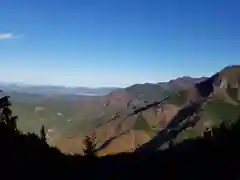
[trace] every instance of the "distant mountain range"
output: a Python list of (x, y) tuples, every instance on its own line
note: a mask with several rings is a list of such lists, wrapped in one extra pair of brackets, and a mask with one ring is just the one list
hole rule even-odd
[[(167, 82), (137, 84), (124, 88), (90, 88), (82, 87), (70, 88), (55, 86), (31, 86), (4, 84), (0, 84), (0, 89), (4, 90), (6, 94), (11, 96), (10, 100), (13, 104), (12, 109), (14, 114), (19, 116), (18, 126), (21, 130), (39, 133), (41, 125), (45, 125), (49, 137), (48, 141), (59, 148), (64, 152), (81, 152), (82, 148), (82, 141), (87, 133), (95, 132), (97, 137), (97, 145), (100, 149), (99, 154), (101, 155), (134, 150), (140, 145), (146, 143), (156, 136), (157, 133), (170, 124), (178, 113), (184, 110), (185, 107), (192, 103), (198, 103), (202, 108), (204, 112), (198, 113), (200, 120), (194, 127), (185, 131), (178, 136), (174, 141), (178, 142), (185, 138), (192, 138), (200, 135), (204, 129), (217, 125), (221, 122), (226, 122), (236, 119), (240, 114), (240, 66), (229, 66), (218, 72), (212, 77), (206, 77), (194, 78), (186, 76), (171, 80)], [(168, 96), (168, 98), (163, 104), (151, 106), (152, 105)], [(149, 107), (143, 111), (138, 111), (146, 107)]]
[[(83, 87), (67, 87), (63, 86), (39, 85), (28, 85), (17, 83), (12, 83), (0, 82), (0, 89), (6, 92), (11, 93), (23, 93), (39, 95), (46, 95), (50, 96), (59, 95), (74, 95), (97, 96), (103, 96), (115, 91), (119, 90), (123, 90), (125, 88), (113, 87), (101, 87), (97, 88)], [(159, 96), (159, 94), (164, 95), (166, 91), (167, 92), (173, 90), (187, 88), (204, 79), (206, 79), (206, 77), (197, 78), (193, 78), (189, 77), (185, 76), (187, 77), (182, 77), (172, 80), (168, 82), (160, 82), (155, 84), (151, 83), (140, 84), (136, 84), (125, 89), (128, 91), (136, 93), (141, 96), (142, 94), (143, 96), (150, 95), (154, 97), (152, 98), (156, 98), (155, 93), (157, 92)], [(159, 91), (163, 91), (160, 94)]]
[(1, 83), (0, 81), (0, 89), (5, 91), (8, 92), (18, 92), (31, 94), (50, 95), (77, 95), (96, 96), (100, 96), (105, 95), (119, 88), (115, 87), (102, 87), (98, 88), (80, 87), (74, 87), (54, 86), (41, 86), (27, 85), (8, 83)]

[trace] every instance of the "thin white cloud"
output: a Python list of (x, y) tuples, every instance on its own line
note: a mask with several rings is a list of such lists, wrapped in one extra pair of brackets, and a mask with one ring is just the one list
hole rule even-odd
[(3, 39), (7, 39), (20, 38), (24, 36), (22, 35), (14, 35), (11, 33), (0, 33), (0, 40)]
[(0, 33), (0, 39), (9, 39), (13, 38), (13, 37), (12, 33)]

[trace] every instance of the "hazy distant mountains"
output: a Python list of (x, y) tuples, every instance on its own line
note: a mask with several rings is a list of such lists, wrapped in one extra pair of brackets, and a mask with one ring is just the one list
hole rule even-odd
[[(108, 94), (117, 90), (123, 90), (123, 88), (115, 87), (101, 87), (97, 88), (83, 87), (76, 87), (54, 86), (50, 86), (45, 85), (43, 86), (29, 85), (13, 83), (6, 83), (0, 82), (0, 89), (8, 93), (14, 94), (17, 93), (17, 94), (22, 93), (38, 95), (56, 96), (61, 95), (74, 95), (97, 96), (103, 96)], [(126, 90), (136, 95), (141, 96), (143, 99), (145, 95), (148, 100), (150, 95), (154, 100), (161, 98), (166, 95), (169, 91), (183, 89), (188, 88), (198, 82), (207, 78), (205, 77), (197, 78), (185, 77), (181, 77), (167, 82), (162, 82), (154, 84), (149, 83), (141, 84), (136, 84), (126, 88)]]
[(102, 87), (98, 88), (80, 87), (74, 87), (54, 86), (40, 86), (26, 85), (16, 84), (4, 83), (0, 83), (0, 89), (5, 91), (6, 92), (13, 92), (24, 93), (40, 95), (81, 95), (100, 96), (105, 95), (119, 88), (115, 87)]

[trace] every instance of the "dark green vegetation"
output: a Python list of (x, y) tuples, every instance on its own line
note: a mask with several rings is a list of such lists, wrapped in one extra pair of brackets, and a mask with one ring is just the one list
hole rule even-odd
[(233, 105), (225, 101), (221, 100), (213, 100), (213, 101), (207, 104), (205, 108), (205, 109), (215, 124), (217, 125), (222, 122), (228, 123), (232, 123), (232, 120), (238, 119), (236, 118), (239, 117), (240, 113), (240, 104), (236, 105)]
[(187, 93), (189, 92), (186, 90), (181, 90), (175, 93), (173, 93), (169, 95), (170, 97), (168, 101), (167, 102), (171, 104), (173, 104), (177, 106), (181, 106), (186, 103), (188, 95)]
[(145, 131), (151, 138), (155, 136), (156, 134), (156, 133), (149, 125), (146, 119), (140, 114), (137, 118), (136, 120), (133, 128), (134, 130)]
[(205, 117), (194, 127), (190, 128), (179, 134), (179, 135), (176, 140), (177, 142), (181, 142), (183, 140), (187, 138), (196, 138), (196, 137), (201, 135), (202, 133), (206, 128), (207, 127), (203, 127), (203, 123), (207, 122), (211, 123), (210, 127), (217, 127), (221, 124), (225, 124), (227, 127), (231, 126), (240, 115), (240, 104), (236, 105), (234, 105), (223, 100), (219, 99), (215, 99), (205, 105), (204, 110), (204, 115)]
[(24, 131), (37, 132), (39, 132), (40, 127), (45, 124), (46, 129), (56, 129), (62, 133), (68, 130), (72, 125), (75, 122), (79, 123), (79, 121), (81, 121), (80, 117), (77, 117), (77, 111), (73, 106), (71, 103), (66, 104), (64, 103), (53, 102), (43, 103), (29, 103), (15, 102), (17, 103), (13, 103), (13, 105), (12, 109), (14, 114), (19, 114), (19, 120), (20, 120), (18, 124), (20, 129)]
[(58, 95), (53, 96), (49, 96), (38, 94), (33, 94), (14, 92), (5, 93), (11, 96), (11, 100), (13, 104), (12, 108), (13, 114), (17, 114), (19, 119), (18, 124), (19, 129), (25, 132), (33, 132), (39, 134), (39, 131), (42, 125), (44, 125), (46, 129), (54, 130), (57, 135), (72, 135), (83, 131), (89, 128), (94, 127), (94, 123), (84, 112), (81, 108), (87, 100), (92, 98), (87, 96), (65, 95), (58, 96)]
[(126, 87), (127, 92), (128, 92), (132, 95), (141, 99), (146, 100), (152, 101), (155, 100), (160, 100), (168, 95), (172, 91), (170, 90), (166, 90), (161, 86), (157, 84), (153, 84), (148, 83), (144, 84), (138, 84), (131, 86), (127, 88)]
[(201, 135), (201, 131), (200, 133), (194, 126), (193, 128), (189, 128), (179, 134), (174, 141), (174, 142), (179, 143), (180, 143), (187, 139), (193, 139), (199, 137)]
[(227, 92), (231, 99), (232, 97), (232, 100), (239, 101), (240, 101), (238, 98), (238, 92), (240, 92), (238, 88), (234, 88), (228, 87), (227, 90)]
[(150, 129), (150, 128), (145, 118), (140, 114), (137, 119), (134, 125), (133, 129), (138, 130), (149, 131)]
[(240, 158), (239, 154), (240, 148), (239, 144), (240, 132), (240, 117), (228, 128), (223, 124), (217, 128), (213, 128), (211, 134), (206, 132), (203, 137), (192, 140), (186, 140), (177, 145), (172, 144), (170, 148), (150, 154), (145, 153), (144, 151), (131, 153), (126, 153), (98, 158), (93, 156), (67, 155), (61, 153), (55, 148), (50, 147), (45, 141), (44, 138), (40, 138), (33, 134), (23, 135), (16, 127), (16, 118), (11, 115), (7, 98), (0, 98), (0, 141), (1, 145), (0, 152), (0, 157), (2, 166), (0, 176), (5, 179), (31, 179), (34, 177), (38, 179), (113, 179), (117, 180), (128, 179), (156, 179), (156, 175), (164, 179), (196, 179), (196, 174), (198, 179), (240, 179), (239, 164)]

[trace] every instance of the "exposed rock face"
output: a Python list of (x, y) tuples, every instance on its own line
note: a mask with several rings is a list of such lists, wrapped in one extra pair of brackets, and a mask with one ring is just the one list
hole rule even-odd
[(224, 79), (220, 80), (221, 84), (220, 83), (220, 88), (227, 88), (227, 79), (223, 78)]
[(235, 96), (231, 98), (233, 98), (238, 101), (240, 100), (240, 66), (238, 65), (234, 65), (236, 66), (230, 66), (225, 68), (220, 72), (220, 76), (219, 79), (221, 83), (220, 82), (220, 87), (221, 89), (225, 89), (226, 91), (230, 91), (235, 94), (229, 94), (229, 92), (227, 93), (231, 96)]
[(171, 120), (175, 114), (176, 114), (179, 109), (178, 107), (171, 104), (167, 104), (165, 105), (157, 112), (157, 116), (161, 124), (166, 125), (170, 122), (168, 121)]

